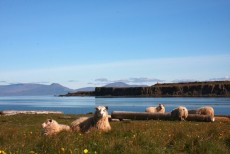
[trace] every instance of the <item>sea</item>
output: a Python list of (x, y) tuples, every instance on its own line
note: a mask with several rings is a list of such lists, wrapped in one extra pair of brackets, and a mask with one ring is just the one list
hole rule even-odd
[(120, 98), (116, 97), (108, 98), (110, 97), (68, 97), (46, 96), (0, 96), (0, 111), (3, 110), (42, 110), (61, 111), (67, 114), (84, 114), (94, 112), (95, 107), (101, 105), (108, 106), (110, 114), (113, 111), (134, 111), (141, 112), (145, 111), (145, 108), (149, 106), (156, 106), (160, 103), (165, 105), (166, 112), (170, 112), (173, 109), (179, 106), (184, 106), (188, 109), (195, 109), (204, 106), (213, 106), (216, 115), (230, 115), (230, 97), (138, 97), (132, 98), (124, 97)]

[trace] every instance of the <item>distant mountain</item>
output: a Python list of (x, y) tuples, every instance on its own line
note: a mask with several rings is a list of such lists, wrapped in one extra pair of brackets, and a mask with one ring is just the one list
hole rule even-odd
[(0, 88), (0, 96), (29, 96), (46, 95), (55, 95), (64, 94), (70, 92), (74, 91), (73, 90), (56, 83), (54, 83), (50, 85), (37, 84), (27, 83), (23, 83), (21, 84), (17, 84), (5, 85), (1, 85)]
[[(106, 85), (102, 86), (103, 87), (149, 87), (146, 85), (130, 85), (123, 82), (113, 82), (115, 83), (110, 83)], [(86, 91), (84, 92), (91, 91), (95, 91), (95, 87), (82, 87), (84, 88), (75, 89), (74, 92), (79, 92)]]
[(149, 87), (146, 85), (131, 85), (121, 82), (113, 82), (115, 83), (111, 83), (101, 87), (89, 87), (77, 89), (72, 92), (66, 93), (68, 94), (60, 95), (58, 95), (62, 97), (65, 96), (95, 96), (95, 89), (100, 88), (98, 89), (103, 88), (123, 88), (138, 87)]
[(111, 83), (104, 86), (102, 87), (149, 87), (146, 85), (130, 85), (123, 82), (113, 82), (115, 83)]

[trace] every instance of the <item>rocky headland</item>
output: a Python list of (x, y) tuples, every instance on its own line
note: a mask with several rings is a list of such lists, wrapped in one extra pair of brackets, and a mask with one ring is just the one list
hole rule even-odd
[(87, 92), (83, 92), (69, 93), (65, 95), (60, 95), (63, 96), (86, 96), (107, 97), (230, 97), (230, 81), (212, 81), (208, 82), (198, 82), (176, 83), (158, 83), (152, 86), (148, 87), (96, 87), (94, 91)]

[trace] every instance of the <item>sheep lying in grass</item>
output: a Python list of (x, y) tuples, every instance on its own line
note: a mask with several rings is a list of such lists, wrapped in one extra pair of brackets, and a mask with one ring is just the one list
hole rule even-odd
[(108, 111), (108, 107), (100, 106), (99, 106), (95, 108), (96, 110), (93, 117), (81, 117), (77, 119), (71, 123), (71, 129), (74, 131), (81, 132), (85, 133), (86, 132), (90, 132), (88, 131), (92, 128), (95, 128), (101, 131), (107, 131), (111, 130), (111, 127), (109, 123), (108, 114), (107, 109)]
[(185, 120), (188, 116), (188, 111), (186, 107), (180, 106), (179, 107), (172, 110), (171, 113), (171, 117), (174, 119), (181, 120)]
[(154, 113), (156, 112), (161, 113), (165, 113), (165, 108), (163, 104), (160, 104), (156, 107), (149, 107), (145, 109), (145, 112), (149, 112)]
[(62, 131), (69, 131), (71, 130), (69, 126), (68, 125), (58, 124), (58, 122), (52, 119), (47, 119), (42, 125), (44, 135), (50, 136), (48, 135), (54, 135)]
[(211, 121), (215, 122), (213, 121), (215, 121), (214, 114), (214, 109), (210, 106), (205, 106), (197, 109), (191, 110), (188, 111), (189, 114), (196, 114), (203, 115), (207, 115), (211, 117)]

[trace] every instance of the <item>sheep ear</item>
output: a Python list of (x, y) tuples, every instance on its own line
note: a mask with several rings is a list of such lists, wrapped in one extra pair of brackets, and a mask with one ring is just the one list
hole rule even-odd
[(106, 110), (108, 110), (108, 106), (105, 106)]
[(52, 119), (49, 119), (49, 122), (52, 122)]

